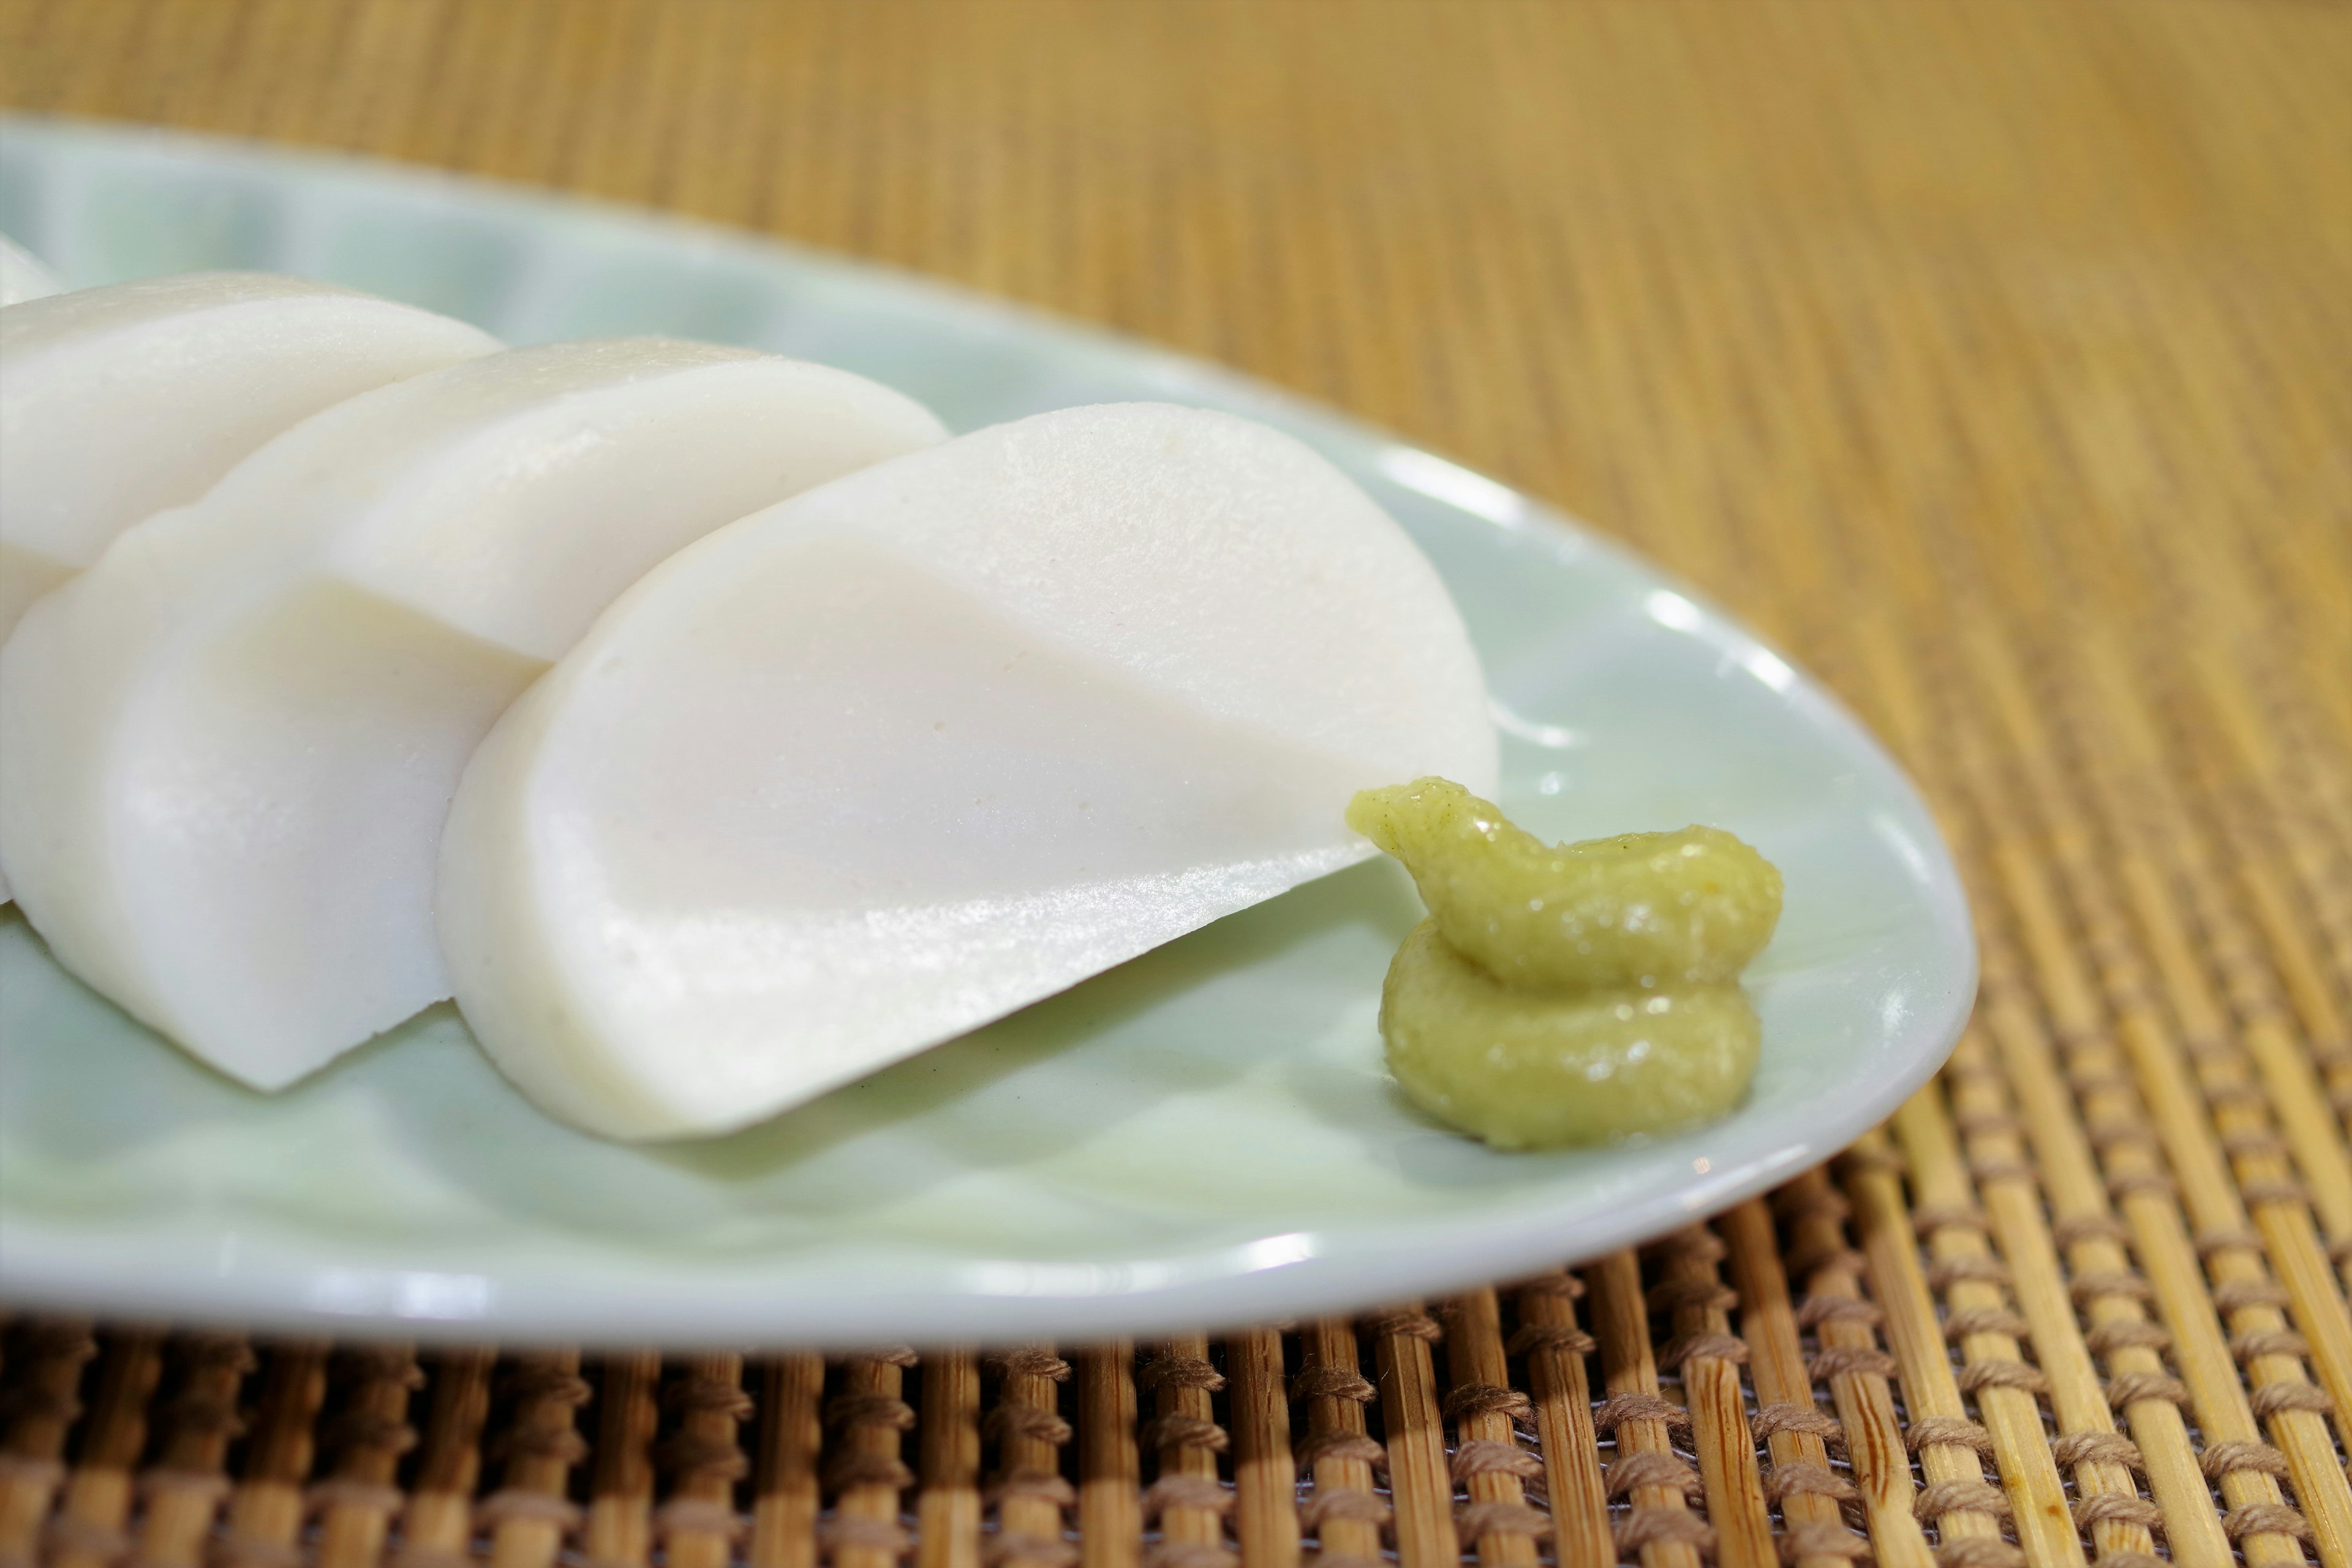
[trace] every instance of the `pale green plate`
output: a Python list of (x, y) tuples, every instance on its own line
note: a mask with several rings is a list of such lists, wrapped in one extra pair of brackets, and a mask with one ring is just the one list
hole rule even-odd
[(1069, 404), (1148, 397), (1228, 408), (1280, 425), (1335, 458), (1402, 521), (1444, 574), (1485, 657), (1506, 742), (1506, 806), (1534, 830), (1564, 837), (1716, 822), (1756, 842), (1787, 874), (1786, 918), (1752, 978), (1765, 1022), (1764, 1063), (1749, 1105), (1702, 1134), (1580, 1153), (1499, 1156), (1416, 1119), (1383, 1074), (1374, 1012), (1386, 958), (1418, 912), (1408, 886), (1382, 866), (1362, 867), (1219, 923), (1019, 1016), (726, 1142), (662, 1150), (606, 1145), (548, 1121), (502, 1085), (446, 1009), (419, 1019), (289, 1094), (263, 1099), (210, 1074), (61, 974), (13, 910), (0, 919), (0, 1292), (21, 1301), (285, 1325), (563, 1340), (835, 1343), (1100, 1335), (1343, 1309), (1576, 1259), (1660, 1233), (1788, 1177), (1885, 1116), (1943, 1059), (1971, 999), (1975, 963), (1962, 898), (1937, 834), (1899, 771), (1818, 686), (1652, 569), (1496, 482), (1216, 369), (904, 276), (671, 220), (415, 172), (184, 137), (18, 119), (0, 126), (0, 223), (79, 286), (192, 268), (260, 268), (331, 279), (454, 312), (516, 342), (647, 331), (734, 341), (845, 365), (904, 388), (963, 428)]

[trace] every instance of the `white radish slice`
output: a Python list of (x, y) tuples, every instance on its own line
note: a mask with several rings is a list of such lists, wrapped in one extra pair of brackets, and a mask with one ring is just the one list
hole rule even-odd
[(59, 293), (61, 287), (37, 258), (5, 236), (0, 233), (0, 308)]
[(362, 391), (496, 351), (500, 344), (476, 328), (421, 309), (301, 279), (249, 273), (197, 273), (55, 294), (0, 310), (0, 638), (32, 600), (90, 563), (121, 530), (156, 511), (195, 500), (241, 458), (300, 419)]
[(282, 1087), (449, 993), (432, 921), (435, 859), (443, 816), (469, 752), (499, 713), (635, 578), (678, 546), (780, 497), (945, 437), (937, 420), (911, 399), (847, 373), (735, 349), (644, 339), (515, 350), (364, 394), (294, 428), (244, 462), (200, 501), (128, 531), (93, 568), (37, 605), (0, 656), (0, 855), (27, 914), (68, 968), (221, 1070), (261, 1089)]
[(499, 1068), (546, 1110), (593, 1132), (630, 1140), (708, 1135), (740, 1127), (1025, 1005), (1207, 922), (1368, 855), (1341, 816), (1357, 788), (1432, 773), (1492, 782), (1497, 755), (1477, 659), (1439, 578), (1394, 522), (1329, 464), (1286, 435), (1219, 413), (1131, 404), (1071, 410), (996, 427), (861, 472), (730, 526), (675, 556), (636, 586), (502, 721), (470, 763), (443, 839), (441, 928), (461, 1010)]

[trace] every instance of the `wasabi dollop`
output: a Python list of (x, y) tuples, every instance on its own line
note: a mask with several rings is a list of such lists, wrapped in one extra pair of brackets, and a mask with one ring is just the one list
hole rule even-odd
[(1444, 778), (1426, 778), (1356, 795), (1347, 821), (1409, 869), (1431, 914), (1402, 943), (1385, 978), (1381, 1018), (1390, 1066), (1410, 1099), (1446, 1122), (1505, 1150), (1557, 1147), (1686, 1128), (1726, 1114), (1746, 1094), (1757, 1063), (1760, 1025), (1738, 975), (1769, 940), (1782, 907), (1780, 872), (1736, 836), (1706, 826), (1549, 846), (1509, 823), (1497, 807)]

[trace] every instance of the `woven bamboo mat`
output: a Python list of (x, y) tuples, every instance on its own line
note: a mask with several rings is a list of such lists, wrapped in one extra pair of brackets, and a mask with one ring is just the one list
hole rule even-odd
[(352, 148), (672, 206), (942, 273), (1210, 354), (1339, 404), (1566, 504), (1682, 570), (1828, 678), (1918, 773), (1968, 868), (1986, 953), (1979, 1016), (1942, 1079), (1837, 1163), (1636, 1256), (1363, 1317), (1128, 1345), (883, 1350), (861, 1357), (436, 1352), (19, 1320), (0, 1368), (0, 1555), (66, 1564), (562, 1563), (1060, 1568), (1507, 1565), (1955, 1568), (2352, 1563), (2344, 1445), (2352, 1414), (2352, 9), (2319, 3), (878, 3), (9, 0), (0, 5), (0, 94), (11, 102)]

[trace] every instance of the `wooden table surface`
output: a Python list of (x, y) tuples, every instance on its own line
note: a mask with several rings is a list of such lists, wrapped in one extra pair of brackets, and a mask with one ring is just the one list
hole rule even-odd
[[(1222, 360), (1361, 415), (1571, 509), (1683, 572), (1831, 680), (1918, 773), (1971, 876), (1986, 954), (1980, 1013), (1947, 1074), (1843, 1163), (1640, 1257), (1398, 1314), (1230, 1335), (1013, 1358), (438, 1357), (414, 1398), (406, 1361), (240, 1342), (17, 1324), (0, 1395), (0, 1549), (63, 1562), (251, 1560), (547, 1563), (566, 1541), (594, 1560), (706, 1562), (972, 1564), (1286, 1568), (1306, 1545), (1333, 1568), (1392, 1549), (1405, 1565), (1721, 1562), (2060, 1567), (2352, 1562), (2343, 1444), (2352, 1413), (2352, 7), (2314, 0), (0, 0), (0, 97), (9, 104), (349, 149), (656, 205), (940, 274)], [(242, 1443), (226, 1436), (241, 1388), (260, 1405)]]

